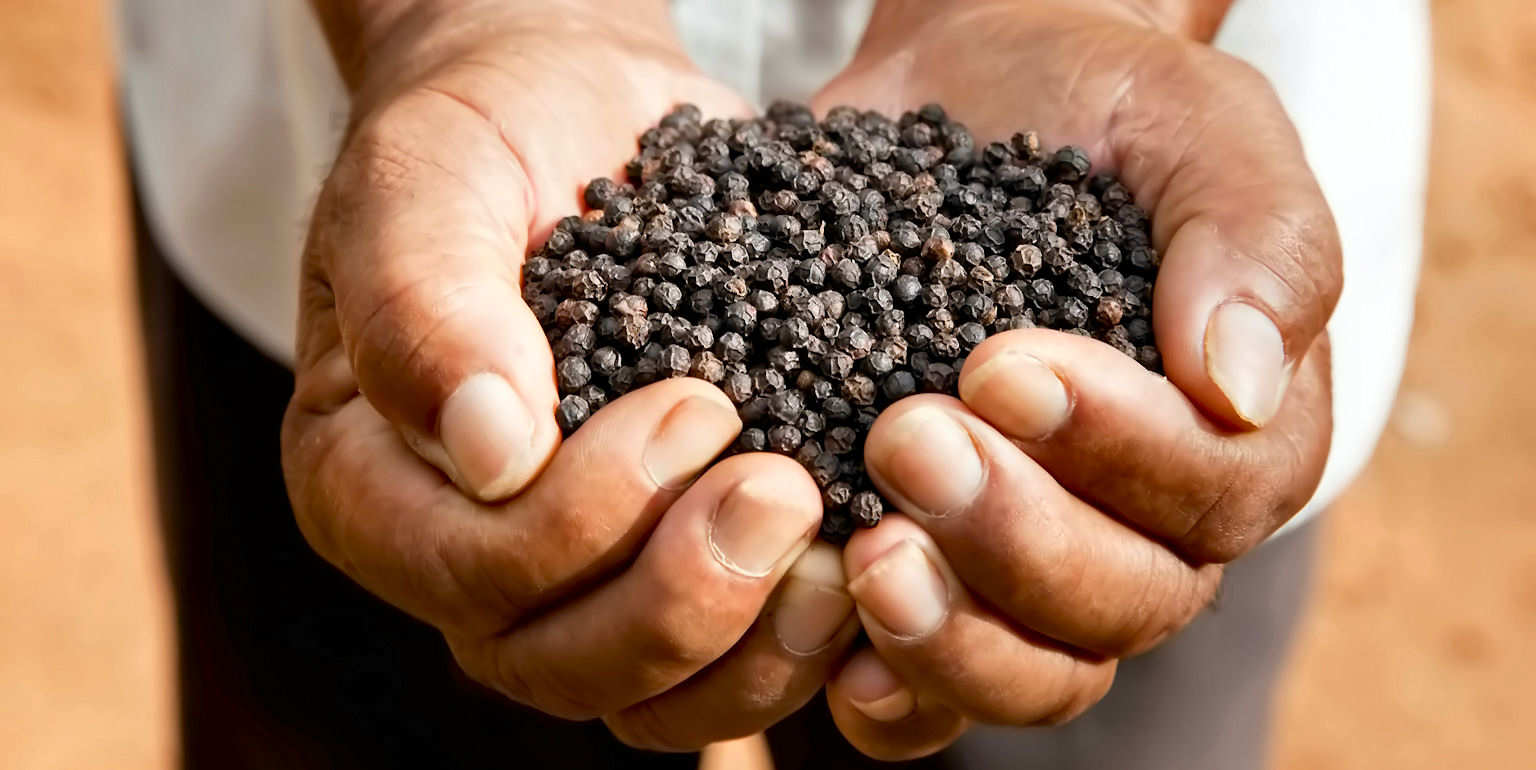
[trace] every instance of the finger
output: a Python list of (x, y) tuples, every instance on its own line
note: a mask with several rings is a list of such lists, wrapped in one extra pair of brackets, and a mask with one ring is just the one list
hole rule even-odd
[(776, 455), (735, 455), (710, 469), (667, 511), (636, 560), (623, 573), (589, 593), (497, 638), (449, 640), (465, 670), (514, 700), (565, 718), (590, 718), (609, 714), (661, 693), (689, 678), (731, 648), (751, 627), (777, 583), (817, 531), (821, 515), (820, 497), (814, 482), (794, 461)]
[(900, 676), (887, 665), (875, 649), (866, 648), (854, 654), (827, 686), (827, 701), (835, 724), (851, 745), (866, 755), (881, 761), (904, 761), (931, 755), (949, 746), (969, 728), (971, 722), (948, 706), (932, 698), (919, 698)]
[(631, 560), (663, 511), (681, 494), (687, 483), (733, 441), (741, 423), (721, 392), (699, 380), (668, 380), (630, 393), (599, 411), (565, 444), (537, 483), (509, 503), (489, 507), (467, 499), (409, 451), (386, 420), (366, 400), (355, 396), (333, 411), (306, 399), (324, 389), (302, 385), (289, 409), (283, 431), (285, 473), (299, 526), (316, 551), (374, 594), (451, 633), (489, 636)]
[(1176, 386), (1106, 345), (1081, 337), (1042, 330), (1021, 330), (990, 337), (968, 357), (959, 382), (960, 397), (971, 410), (1017, 444), (1068, 490), (1169, 544), (1191, 560), (1228, 562), (1255, 546), (1303, 507), (1320, 481), (1332, 434), (1327, 344), (1318, 344), (1304, 359), (1280, 411), (1263, 431), (1235, 432), (1208, 419)]
[(1076, 716), (1103, 697), (1114, 677), (1115, 660), (1073, 652), (1032, 632), (1020, 630), (974, 599), (934, 540), (910, 519), (896, 514), (876, 529), (860, 531), (849, 541), (844, 554), (845, 569), (850, 576), (849, 588), (866, 632), (883, 659), (921, 696), (933, 697), (978, 722), (1019, 726), (1060, 723)]
[(493, 127), (437, 92), (420, 90), (406, 94), (358, 126), (330, 175), (317, 207), (306, 258), (333, 292), (342, 338), (363, 392), (384, 416), (398, 425), (415, 448), (469, 492), (485, 500), (501, 499), (521, 489), (549, 459), (560, 437), (552, 414), (557, 400), (548, 345), (539, 324), (520, 297), (519, 269), (532, 216), (530, 184), (518, 161)]
[(840, 550), (820, 541), (802, 553), (747, 636), (721, 658), (675, 688), (604, 718), (611, 731), (624, 742), (639, 749), (676, 751), (695, 750), (710, 743), (758, 733), (795, 712), (821, 690), (858, 635), (859, 627), (844, 581)]
[(1125, 183), (1153, 208), (1154, 242), (1165, 251), (1154, 292), (1154, 329), (1168, 376), (1206, 410), (1235, 426), (1261, 427), (1275, 416), (1296, 366), (1323, 331), (1342, 289), (1341, 250), (1333, 217), (1307, 162), (1297, 133), (1266, 79), (1252, 67), (1213, 49), (1190, 45), (1177, 55), (1148, 57), (1132, 78), (1122, 102), (1137, 107), (1118, 111), (1108, 141)]
[(955, 399), (929, 394), (902, 400), (882, 413), (866, 441), (865, 458), (873, 480), (890, 500), (928, 532), (971, 590), (1015, 624), (1076, 647), (1118, 657), (1145, 650), (1184, 625), (1213, 597), (1222, 570), (1219, 565), (1196, 567), (1124, 523), (1097, 510), (1065, 491), (1045, 470)]

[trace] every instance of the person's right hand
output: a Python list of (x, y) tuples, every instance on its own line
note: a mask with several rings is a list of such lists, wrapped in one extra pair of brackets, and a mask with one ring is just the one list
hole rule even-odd
[(519, 271), (525, 251), (563, 215), (574, 213), (583, 180), (614, 173), (635, 151), (635, 137), (681, 102), (694, 102), (710, 115), (742, 114), (746, 105), (693, 70), (671, 37), (662, 4), (623, 3), (605, 13), (593, 0), (582, 3), (420, 3), (361, 54), (349, 135), (317, 204), (304, 259), (294, 395), (283, 425), (283, 465), (298, 524), (316, 551), (366, 588), (440, 630), (468, 675), (514, 700), (563, 718), (603, 718), (622, 741), (649, 748), (685, 749), (762, 730), (816, 694), (857, 632), (836, 552), (810, 544), (822, 516), (819, 490), (795, 461), (772, 455), (741, 455), (705, 469), (741, 427), (725, 395), (697, 379), (670, 380), (631, 393), (607, 406), (562, 445), (556, 424), (551, 352), (539, 324), (521, 299)]

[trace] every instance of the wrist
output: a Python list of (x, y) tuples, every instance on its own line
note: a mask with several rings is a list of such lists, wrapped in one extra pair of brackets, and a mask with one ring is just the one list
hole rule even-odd
[(588, 36), (615, 35), (678, 47), (665, 0), (311, 0), (327, 37), (338, 69), (356, 104), (376, 101), (380, 94), (416, 79), (454, 57), (488, 40), (519, 34), (549, 36), (572, 33)]
[(870, 24), (871, 31), (878, 34), (881, 29), (909, 28), (914, 22), (943, 13), (971, 10), (996, 10), (1011, 7), (1019, 12), (1047, 16), (1053, 13), (1080, 11), (1102, 15), (1152, 28), (1202, 42), (1210, 42), (1235, 0), (879, 0)]
[(1071, 0), (1070, 4), (1105, 6), (1119, 6), (1139, 16), (1152, 26), (1191, 39), (1206, 43), (1212, 40), (1235, 0)]

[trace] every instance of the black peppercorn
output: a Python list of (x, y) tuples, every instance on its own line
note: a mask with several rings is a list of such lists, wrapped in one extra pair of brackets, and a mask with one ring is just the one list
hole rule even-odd
[(1161, 367), (1151, 322), (1152, 284), (1159, 266), (1147, 214), (1111, 175), (1092, 175), (1087, 154), (1075, 147), (1044, 154), (1030, 131), (979, 148), (969, 131), (934, 104), (892, 121), (876, 113), (836, 107), (819, 123), (805, 106), (780, 102), (756, 120), (703, 120), (696, 107), (679, 107), (640, 137), (640, 154), (625, 167), (628, 180), (594, 179), (581, 193), (587, 215), (564, 217), (523, 266), (523, 298), (549, 338), (561, 400), (555, 417), (568, 434), (615, 397), (663, 378), (689, 376), (719, 385), (745, 423), (734, 451), (775, 451), (800, 461), (824, 492), (823, 537), (836, 542), (880, 519), (885, 507), (862, 466), (862, 439), (885, 406), (916, 392), (954, 393), (964, 358), (991, 333), (1041, 326), (1099, 339), (1157, 372)]
[(766, 432), (760, 428), (752, 427), (743, 430), (737, 439), (737, 445), (742, 451), (751, 452), (758, 452), (765, 451), (768, 445)]
[(590, 407), (586, 400), (576, 395), (567, 395), (560, 402), (556, 411), (557, 422), (562, 431), (567, 434), (574, 432), (590, 417)]
[(846, 378), (843, 383), (842, 392), (843, 397), (853, 404), (859, 406), (867, 406), (874, 403), (876, 395), (875, 383), (868, 377), (861, 374), (854, 374)]
[(767, 435), (769, 448), (773, 451), (782, 454), (790, 454), (800, 447), (803, 440), (803, 435), (799, 429), (791, 425), (778, 425), (768, 430)]

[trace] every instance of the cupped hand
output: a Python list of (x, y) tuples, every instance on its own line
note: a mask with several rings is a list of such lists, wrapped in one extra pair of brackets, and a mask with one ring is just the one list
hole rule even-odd
[(317, 204), (304, 261), (295, 391), (283, 428), (283, 466), (299, 526), (315, 549), (361, 585), (442, 631), (457, 660), (473, 678), (521, 703), (564, 718), (603, 718), (622, 740), (649, 748), (684, 749), (761, 730), (814, 696), (857, 631), (835, 553), (811, 543), (822, 513), (818, 491), (805, 471), (788, 458), (747, 454), (710, 466), (741, 428), (733, 406), (717, 389), (697, 380), (666, 381), (618, 398), (563, 444), (553, 417), (556, 400), (550, 348), (519, 290), (522, 256), (562, 216), (575, 212), (584, 180), (614, 174), (634, 152), (636, 136), (682, 102), (697, 103), (708, 115), (740, 114), (744, 103), (691, 69), (665, 26), (664, 11), (628, 4), (602, 15), (588, 4), (481, 3), (410, 22), (367, 53), (347, 140)]
[(1304, 506), (1320, 479), (1332, 434), (1329, 353), (1325, 328), (1341, 287), (1340, 255), (1335, 226), (1288, 119), (1266, 81), (1247, 65), (1153, 23), (1128, 0), (1020, 2), (882, 2), (852, 65), (817, 98), (821, 108), (848, 103), (892, 113), (937, 101), (985, 142), (1031, 127), (1047, 146), (1082, 145), (1099, 168), (1115, 170), (1152, 216), (1154, 242), (1164, 256), (1154, 295), (1154, 325), (1167, 379), (1093, 340), (1041, 330), (1007, 332), (986, 341), (966, 360), (958, 399), (922, 395), (883, 413), (866, 444), (866, 461), (878, 486), (904, 514), (853, 538), (844, 554), (849, 586), (874, 649), (858, 652), (828, 688), (834, 717), (853, 744), (877, 757), (901, 758), (930, 753), (953, 741), (971, 720), (1012, 725), (1051, 724), (1077, 715), (1107, 692), (1118, 659), (1150, 649), (1189, 622), (1215, 595), (1223, 564), (1253, 548)]

